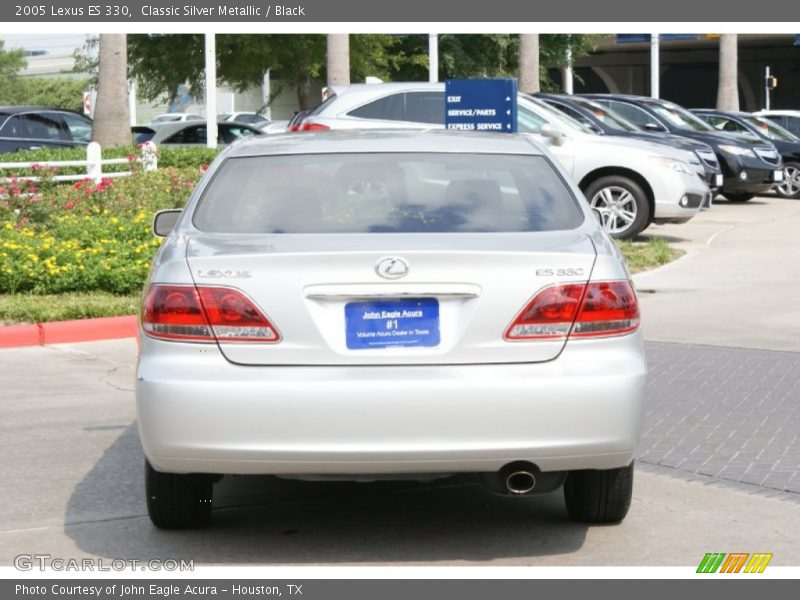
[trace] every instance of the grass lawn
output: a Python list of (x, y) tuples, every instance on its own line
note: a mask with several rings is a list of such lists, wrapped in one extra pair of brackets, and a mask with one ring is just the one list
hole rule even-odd
[(100, 292), (89, 293), (67, 293), (55, 295), (0, 294), (0, 325), (54, 321), (99, 317), (130, 315), (138, 313), (140, 300), (139, 295), (118, 296)]
[(617, 243), (625, 256), (630, 272), (635, 273), (655, 268), (670, 262), (680, 257), (684, 252), (672, 247), (662, 238), (654, 237), (645, 242), (618, 241)]
[[(102, 292), (68, 293), (57, 295), (0, 294), (0, 325), (54, 321), (98, 317), (129, 315), (136, 314), (139, 308), (140, 295), (114, 295)], [(634, 273), (660, 266), (678, 258), (683, 253), (671, 247), (661, 238), (652, 238), (646, 242), (619, 242), (620, 247), (626, 257), (630, 271)]]

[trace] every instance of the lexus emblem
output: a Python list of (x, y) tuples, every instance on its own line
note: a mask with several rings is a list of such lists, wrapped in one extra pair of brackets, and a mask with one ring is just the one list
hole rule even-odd
[(409, 265), (404, 259), (396, 257), (385, 257), (378, 261), (375, 268), (376, 273), (383, 278), (392, 280), (399, 279), (407, 275), (409, 271)]

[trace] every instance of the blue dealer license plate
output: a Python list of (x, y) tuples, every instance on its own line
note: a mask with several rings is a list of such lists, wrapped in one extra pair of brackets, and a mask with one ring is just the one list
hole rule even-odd
[(345, 304), (346, 343), (349, 350), (392, 347), (429, 347), (436, 346), (440, 343), (439, 320), (439, 304), (437, 299), (430, 298), (352, 302)]

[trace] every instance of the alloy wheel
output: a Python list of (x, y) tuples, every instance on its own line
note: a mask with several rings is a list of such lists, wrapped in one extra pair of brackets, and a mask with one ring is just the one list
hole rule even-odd
[(800, 169), (795, 166), (784, 166), (784, 180), (781, 184), (776, 186), (777, 189), (780, 194), (785, 197), (793, 196), (800, 193)]
[(596, 209), (600, 214), (603, 227), (610, 234), (619, 234), (630, 228), (637, 216), (637, 204), (635, 198), (628, 189), (618, 186), (610, 186), (601, 189), (592, 197), (590, 203), (592, 208)]

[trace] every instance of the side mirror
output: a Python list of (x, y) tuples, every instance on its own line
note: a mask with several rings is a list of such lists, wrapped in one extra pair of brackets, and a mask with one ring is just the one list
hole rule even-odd
[(169, 209), (157, 212), (153, 221), (153, 232), (155, 236), (162, 237), (166, 237), (171, 233), (182, 213), (182, 209)]
[(664, 132), (665, 130), (662, 126), (654, 122), (649, 122), (644, 125), (644, 129), (655, 132)]
[(546, 124), (541, 127), (539, 134), (551, 140), (551, 143), (555, 146), (562, 146), (565, 141), (565, 137), (563, 133), (550, 124)]

